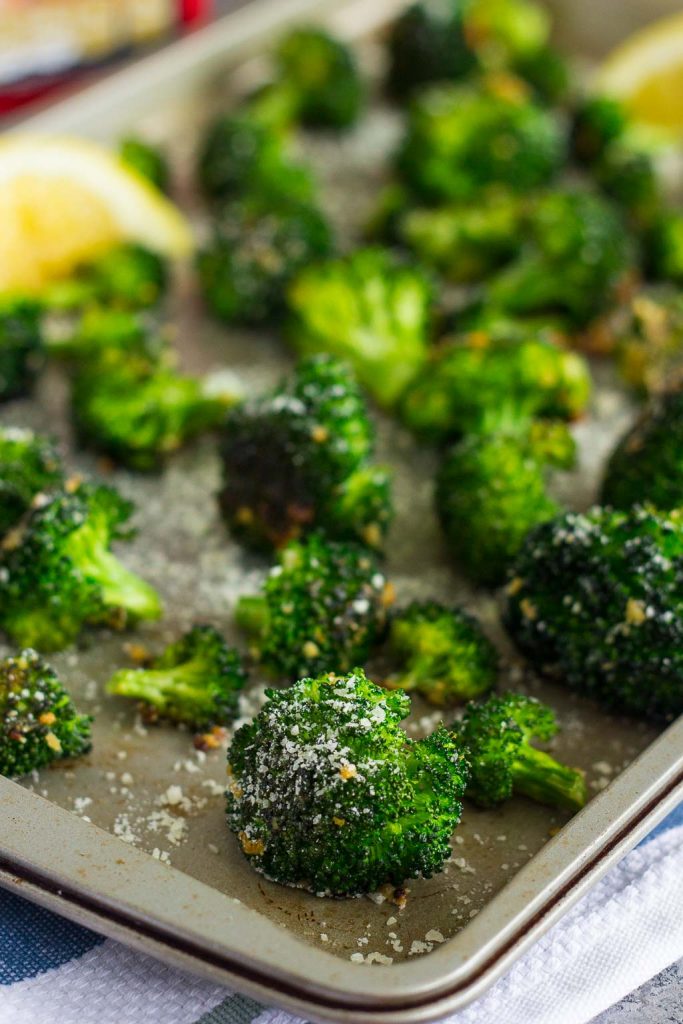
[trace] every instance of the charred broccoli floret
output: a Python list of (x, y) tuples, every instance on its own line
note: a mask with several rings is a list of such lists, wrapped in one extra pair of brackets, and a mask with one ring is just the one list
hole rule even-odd
[(289, 290), (290, 325), (289, 336), (296, 350), (303, 355), (326, 352), (347, 360), (353, 367), (360, 382), (382, 406), (393, 406), (425, 359), (428, 342), (432, 289), (429, 281), (419, 269), (404, 264), (389, 251), (377, 248), (361, 249), (351, 255), (304, 269), (293, 281)]
[(142, 702), (156, 715), (200, 729), (230, 724), (237, 711), (239, 693), (245, 685), (247, 678), (239, 653), (227, 644), (222, 635), (212, 626), (196, 626), (178, 640), (170, 645), (146, 667), (118, 670), (107, 683), (108, 693)]
[(648, 153), (630, 144), (616, 142), (608, 146), (602, 158), (598, 161), (593, 169), (595, 179), (603, 192), (613, 200), (634, 227), (639, 230), (648, 228), (659, 215), (664, 200), (653, 162)]
[(364, 100), (364, 89), (353, 52), (348, 46), (319, 29), (311, 27), (296, 29), (285, 37), (277, 47), (275, 58), (281, 81), (294, 95), (295, 116), (304, 124), (313, 127), (341, 129), (351, 126), (358, 118)]
[(445, 341), (431, 353), (429, 361), (405, 394), (401, 404), (403, 422), (422, 436), (438, 440), (456, 437), (478, 427), (484, 417), (507, 404), (531, 416), (574, 418), (583, 412), (591, 394), (591, 371), (583, 357), (554, 343), (552, 331), (522, 327), (521, 337), (516, 324), (510, 324), (510, 331), (477, 329)]
[(302, 542), (290, 542), (279, 554), (279, 563), (269, 572), (261, 595), (240, 597), (236, 609), (236, 622), (251, 636), (255, 650), (264, 666), (274, 674), (293, 680), (305, 674), (313, 675), (325, 670), (345, 673), (352, 666), (366, 660), (373, 645), (385, 629), (387, 612), (393, 593), (372, 554), (366, 549), (349, 543), (330, 541), (317, 534), (312, 534)]
[(199, 254), (197, 264), (201, 288), (208, 306), (215, 315), (227, 323), (258, 324), (271, 320), (284, 308), (286, 286), (298, 270), (317, 259), (329, 256), (332, 248), (332, 234), (329, 224), (321, 212), (310, 203), (288, 204), (276, 207), (254, 198), (232, 203), (223, 209), (214, 224), (213, 237)]
[(161, 613), (160, 599), (154, 589), (126, 568), (110, 550), (111, 542), (131, 536), (125, 525), (132, 512), (132, 505), (110, 487), (82, 484), (68, 491), (57, 492), (35, 506), (24, 520), (3, 539), (0, 563), (0, 625), (15, 643), (47, 651), (61, 649), (76, 639), (86, 624), (123, 624), (127, 620), (156, 619)]
[(683, 507), (683, 388), (680, 383), (668, 391), (656, 396), (642, 413), (635, 424), (620, 440), (608, 460), (601, 492), (601, 502), (619, 509), (626, 509), (646, 501), (662, 511)]
[(464, 750), (471, 766), (471, 776), (465, 795), (483, 807), (491, 807), (508, 799), (515, 794), (521, 794), (541, 803), (573, 812), (580, 810), (586, 803), (588, 794), (583, 772), (560, 763), (547, 753), (531, 745), (534, 739), (548, 741), (559, 729), (552, 709), (531, 697), (507, 692), (482, 702), (468, 704), (461, 722), (454, 727), (456, 743)]
[(535, 666), (558, 677), (571, 687), (598, 699), (613, 711), (663, 719), (672, 718), (683, 711), (683, 520), (679, 511), (668, 514), (638, 507), (625, 512), (598, 507), (585, 514), (567, 513), (531, 531), (513, 565), (507, 591), (506, 624), (513, 639)]
[(489, 282), (486, 291), (487, 301), (493, 306), (513, 314), (549, 313), (566, 315), (577, 326), (582, 326), (614, 301), (616, 291), (632, 264), (633, 254), (625, 228), (617, 211), (608, 200), (586, 191), (570, 189), (548, 193), (539, 200), (530, 216), (529, 241), (518, 257)]
[(31, 648), (0, 660), (0, 775), (12, 778), (24, 776), (59, 758), (74, 758), (90, 750), (90, 717), (78, 713), (55, 671)]
[(32, 389), (43, 362), (44, 344), (41, 323), (41, 309), (39, 304), (29, 299), (0, 298), (0, 401), (26, 396)]
[(467, 4), (460, 0), (423, 0), (410, 6), (393, 24), (388, 40), (389, 62), (387, 89), (396, 99), (405, 99), (418, 89), (427, 84), (440, 81), (453, 81), (465, 77), (477, 68), (477, 59), (466, 38), (464, 15)]
[(396, 168), (403, 181), (428, 203), (449, 202), (465, 202), (478, 199), (484, 186), (503, 185), (516, 192), (527, 192), (550, 182), (562, 164), (565, 156), (564, 134), (557, 117), (529, 98), (527, 87), (520, 81), (506, 79), (505, 87), (494, 83), (484, 87), (468, 85), (436, 86), (419, 96), (411, 106), (407, 131), (396, 157)]
[(375, 435), (363, 398), (347, 366), (330, 356), (320, 356), (301, 360), (294, 374), (270, 392), (235, 407), (226, 418), (221, 447), (224, 481), (219, 499), (224, 516), (236, 537), (257, 548), (278, 547), (309, 530), (319, 527), (337, 538), (356, 538), (371, 546), (380, 547), (392, 514), (388, 472), (370, 464)]
[(391, 661), (398, 666), (382, 682), (388, 688), (419, 692), (430, 703), (440, 706), (461, 703), (478, 696), (490, 689), (495, 683), (498, 667), (497, 652), (474, 618), (459, 608), (449, 608), (433, 601), (421, 602), (415, 601), (405, 608), (397, 610), (390, 618), (387, 647)]
[(576, 160), (582, 164), (592, 166), (603, 157), (610, 144), (623, 138), (629, 124), (629, 117), (622, 103), (618, 100), (607, 96), (594, 95), (586, 97), (579, 103), (574, 111), (570, 136), (572, 153)]
[(683, 365), (683, 298), (678, 290), (665, 287), (643, 290), (635, 295), (630, 305), (629, 313), (618, 337), (616, 349), (617, 364), (625, 380), (640, 393), (657, 393), (669, 386), (670, 381), (677, 378)]
[(169, 276), (168, 266), (164, 258), (146, 247), (137, 243), (129, 242), (114, 246), (92, 261), (77, 268), (72, 277), (56, 282), (48, 287), (44, 295), (45, 305), (49, 308), (68, 311), (81, 309), (93, 305), (100, 304), (124, 310), (141, 310), (154, 306), (162, 299), (168, 288)]
[(564, 424), (545, 421), (518, 423), (513, 421), (508, 426), (467, 436), (448, 451), (444, 458), (437, 477), (436, 506), (449, 545), (459, 564), (471, 579), (480, 584), (492, 586), (503, 581), (511, 559), (515, 556), (529, 530), (536, 525), (557, 515), (560, 509), (547, 492), (547, 472), (551, 467), (570, 468), (574, 458), (574, 443)]
[(134, 136), (128, 136), (121, 140), (119, 147), (119, 152), (122, 160), (150, 182), (161, 191), (167, 191), (170, 183), (170, 169), (167, 157), (161, 148)]
[(61, 458), (52, 440), (26, 429), (8, 427), (0, 429), (0, 537), (16, 524), (37, 496), (58, 488), (64, 482), (64, 471)]
[(253, 867), (274, 881), (304, 888), (321, 895), (352, 896), (375, 892), (386, 883), (399, 887), (407, 878), (430, 877), (441, 869), (450, 852), (451, 835), (461, 816), (461, 801), (468, 775), (467, 763), (444, 727), (418, 742), (408, 739), (400, 724), (410, 711), (410, 698), (402, 692), (388, 693), (368, 680), (360, 668), (343, 677), (325, 674), (317, 679), (304, 678), (288, 689), (268, 691), (268, 700), (252, 723), (237, 731), (229, 751), (228, 823)]

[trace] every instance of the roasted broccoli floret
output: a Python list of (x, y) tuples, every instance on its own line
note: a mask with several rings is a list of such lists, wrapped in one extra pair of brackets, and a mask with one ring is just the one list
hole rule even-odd
[(128, 620), (157, 619), (161, 612), (160, 600), (153, 588), (126, 568), (110, 550), (111, 542), (131, 536), (126, 525), (133, 506), (110, 487), (81, 484), (69, 490), (57, 492), (34, 506), (29, 515), (2, 540), (0, 563), (0, 624), (13, 642), (46, 651), (61, 649), (76, 639), (86, 624), (122, 625)]
[(292, 541), (279, 553), (279, 562), (269, 573), (260, 596), (241, 596), (236, 607), (236, 622), (252, 637), (254, 649), (264, 666), (274, 674), (293, 680), (307, 674), (313, 675), (325, 670), (345, 673), (353, 665), (364, 662), (386, 626), (387, 609), (393, 598), (393, 588), (388, 584), (373, 555), (366, 549), (350, 543), (330, 541), (318, 534), (312, 534), (303, 541)]
[(625, 227), (617, 211), (607, 199), (579, 189), (550, 192), (539, 200), (530, 216), (529, 239), (520, 256), (490, 281), (486, 289), (486, 300), (494, 307), (516, 314), (548, 313), (568, 316), (576, 326), (582, 326), (612, 303), (618, 288), (632, 266), (633, 253)]
[(167, 348), (167, 343), (161, 331), (151, 331), (140, 314), (126, 311), (95, 306), (87, 309), (71, 333), (58, 333), (49, 341), (48, 352), (78, 365), (84, 361), (103, 356), (113, 359), (117, 356), (146, 356), (151, 359), (159, 357)]
[(119, 147), (119, 152), (122, 160), (150, 182), (161, 191), (167, 191), (170, 183), (170, 169), (167, 157), (161, 148), (134, 136), (128, 136), (121, 140)]
[(29, 299), (0, 298), (0, 401), (26, 396), (32, 389), (43, 363), (44, 345), (41, 323), (41, 308), (39, 304)]
[(318, 356), (302, 360), (293, 375), (269, 392), (233, 408), (227, 417), (220, 446), (225, 480), (219, 498), (222, 511), (234, 535), (254, 548), (278, 547), (312, 529), (319, 528), (338, 538), (355, 538), (370, 546), (380, 547), (391, 518), (391, 499), (388, 473), (369, 462), (374, 444), (374, 431), (361, 394), (347, 366), (330, 356)]
[(629, 125), (629, 117), (623, 105), (619, 100), (605, 96), (595, 95), (584, 98), (574, 111), (570, 138), (572, 154), (579, 163), (592, 166), (603, 157), (610, 144), (623, 138)]
[(90, 716), (79, 714), (54, 670), (31, 648), (0, 660), (0, 775), (12, 778), (24, 776), (59, 758), (74, 758), (90, 750)]
[(545, 45), (541, 47), (519, 55), (512, 62), (512, 70), (531, 87), (537, 100), (548, 105), (557, 105), (567, 100), (571, 87), (571, 77), (566, 58), (553, 45)]
[(560, 763), (547, 753), (531, 745), (534, 739), (548, 741), (559, 729), (552, 709), (531, 697), (518, 694), (506, 693), (467, 706), (462, 720), (454, 728), (456, 742), (467, 756), (471, 767), (471, 775), (465, 795), (482, 807), (491, 807), (508, 799), (515, 794), (521, 794), (541, 803), (573, 812), (580, 810), (585, 805), (588, 795), (583, 772)]
[(512, 567), (507, 593), (506, 622), (510, 635), (535, 666), (560, 678), (568, 685), (599, 700), (613, 711), (667, 720), (683, 712), (683, 519), (679, 510), (666, 515), (640, 506), (624, 512), (598, 507), (585, 514), (567, 513), (531, 531)]
[(529, 530), (536, 525), (557, 515), (560, 509), (547, 492), (548, 470), (552, 467), (569, 469), (574, 459), (574, 443), (564, 424), (547, 421), (532, 423), (516, 422), (468, 436), (447, 451), (437, 477), (436, 500), (437, 510), (451, 550), (459, 564), (472, 580), (483, 585), (494, 586), (503, 581), (511, 559), (515, 556)]
[(303, 355), (326, 352), (347, 360), (353, 367), (360, 382), (382, 406), (393, 406), (425, 360), (429, 336), (432, 289), (429, 281), (419, 269), (404, 264), (391, 252), (377, 248), (361, 249), (349, 256), (306, 268), (293, 280), (288, 293), (290, 312), (289, 337), (297, 351)]
[(64, 482), (64, 471), (61, 459), (53, 442), (49, 439), (26, 429), (7, 427), (0, 429), (0, 537), (16, 524), (37, 496), (58, 488)]
[(677, 288), (660, 287), (647, 289), (636, 294), (631, 302), (629, 312), (618, 336), (616, 348), (617, 363), (625, 381), (640, 393), (657, 393), (669, 386), (671, 380), (677, 378), (683, 365), (683, 298)]
[(606, 195), (610, 197), (622, 211), (633, 227), (639, 230), (647, 230), (659, 215), (663, 204), (663, 196), (652, 159), (648, 153), (630, 144), (614, 142), (606, 150), (593, 169), (595, 180)]
[(671, 282), (679, 286), (683, 284), (683, 212), (673, 209), (668, 209), (655, 217), (642, 238), (646, 271), (654, 280)]
[(432, 704), (439, 706), (461, 703), (481, 695), (495, 684), (498, 667), (497, 652), (474, 618), (458, 607), (450, 608), (433, 601), (416, 602), (396, 611), (390, 618), (387, 646), (390, 661), (397, 667), (382, 682), (389, 688), (417, 692)]
[(239, 693), (245, 685), (247, 678), (239, 653), (227, 644), (222, 635), (212, 626), (196, 626), (178, 640), (170, 645), (146, 667), (118, 670), (107, 683), (107, 692), (142, 702), (153, 714), (200, 729), (230, 724), (237, 711)]
[(543, 328), (535, 330), (522, 325), (521, 330), (513, 322), (509, 331), (478, 329), (446, 340), (430, 354), (429, 361), (405, 394), (401, 403), (401, 414), (405, 423), (421, 436), (436, 440), (457, 437), (477, 427), (491, 411), (509, 405), (529, 415), (573, 419), (583, 412), (591, 394), (591, 372), (583, 357), (556, 344), (553, 339), (553, 332)]
[(519, 251), (525, 208), (521, 197), (505, 192), (495, 191), (491, 194), (481, 197), (478, 202), (433, 208), (416, 207), (399, 216), (396, 233), (399, 240), (414, 252), (423, 263), (434, 268), (455, 284), (475, 281), (501, 266)]
[(683, 388), (680, 384), (654, 397), (633, 426), (620, 440), (608, 460), (601, 492), (601, 503), (625, 510), (646, 501), (664, 512), (683, 506)]
[(364, 89), (353, 52), (348, 46), (321, 30), (312, 27), (294, 30), (281, 41), (276, 50), (275, 59), (281, 81), (294, 93), (296, 116), (303, 124), (315, 127), (338, 129), (347, 128), (357, 120), (364, 100)]
[(332, 233), (327, 220), (317, 208), (309, 203), (289, 203), (277, 207), (254, 198), (231, 203), (223, 209), (214, 223), (213, 237), (199, 254), (197, 264), (200, 283), (205, 300), (213, 313), (226, 323), (257, 324), (271, 320), (284, 309), (286, 286), (299, 269), (316, 260), (330, 255), (332, 248)]
[(466, 38), (464, 15), (467, 4), (461, 0), (423, 0), (410, 6), (393, 24), (388, 40), (389, 62), (387, 89), (392, 96), (398, 99), (405, 99), (419, 88), (433, 82), (459, 80), (477, 69), (477, 58)]
[(146, 309), (158, 304), (167, 291), (169, 280), (168, 266), (164, 258), (148, 248), (137, 243), (130, 242), (116, 245), (95, 259), (78, 267), (70, 278), (57, 281), (48, 286), (41, 298), (47, 308), (64, 311), (75, 311), (95, 305), (130, 311)]
[(528, 89), (521, 81), (506, 79), (506, 87), (491, 83), (486, 87), (468, 85), (436, 86), (419, 96), (411, 106), (407, 131), (396, 157), (396, 168), (403, 181), (428, 203), (449, 202), (467, 202), (480, 196), (482, 187), (499, 184), (517, 192), (527, 192), (549, 182), (562, 165), (565, 155), (564, 133), (556, 116), (529, 98)]
[(400, 724), (410, 711), (410, 698), (402, 692), (388, 693), (368, 680), (360, 668), (350, 674), (340, 677), (329, 674), (301, 680), (288, 689), (268, 691), (268, 700), (252, 723), (236, 732), (229, 751), (228, 823), (253, 867), (274, 881), (304, 888), (321, 895), (352, 896), (375, 892), (385, 885), (401, 886), (408, 878), (433, 876), (449, 856), (451, 835), (460, 819), (461, 801), (468, 776), (468, 765), (444, 727), (418, 742), (408, 739)]
[(282, 133), (247, 111), (228, 116), (222, 116), (210, 125), (202, 144), (198, 158), (197, 175), (203, 193), (209, 200), (225, 200), (255, 195), (269, 202), (295, 201), (308, 202), (313, 198), (314, 184), (308, 168), (293, 161), (288, 155)]

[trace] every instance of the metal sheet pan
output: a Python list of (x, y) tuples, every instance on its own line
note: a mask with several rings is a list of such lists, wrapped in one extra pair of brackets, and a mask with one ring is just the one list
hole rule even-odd
[[(315, 1019), (410, 1021), (433, 1019), (475, 997), (677, 801), (683, 790), (683, 721), (661, 735), (640, 723), (612, 718), (593, 705), (524, 673), (497, 626), (495, 599), (473, 592), (451, 568), (431, 509), (432, 459), (391, 422), (380, 420), (380, 458), (394, 466), (399, 513), (387, 569), (401, 598), (431, 596), (463, 601), (480, 614), (505, 653), (509, 680), (557, 706), (563, 726), (556, 752), (586, 769), (595, 798), (571, 823), (521, 799), (490, 813), (468, 808), (444, 874), (412, 885), (406, 909), (368, 900), (326, 901), (268, 883), (251, 871), (224, 825), (223, 811), (224, 750), (197, 756), (188, 734), (162, 726), (146, 730), (129, 704), (102, 697), (101, 683), (126, 659), (122, 636), (94, 635), (83, 648), (53, 658), (84, 707), (96, 713), (94, 752), (77, 765), (59, 765), (20, 785), (0, 779), (0, 882), (123, 941)], [(188, 168), (200, 123), (226, 94), (220, 81), (227, 66), (251, 57), (286, 21), (333, 12), (338, 26), (349, 35), (366, 36), (397, 8), (395, 1), (373, 5), (312, 0), (259, 0), (198, 34), (31, 119), (24, 127), (107, 137), (138, 127), (172, 146), (184, 202), (192, 208)], [(193, 621), (211, 621), (230, 633), (230, 609), (238, 593), (253, 591), (267, 567), (229, 542), (214, 505), (218, 466), (211, 438), (176, 457), (160, 478), (142, 478), (117, 470), (113, 482), (138, 502), (139, 539), (123, 557), (159, 587), (166, 601), (166, 619), (134, 636), (154, 649)], [(198, 373), (228, 365), (249, 388), (266, 386), (291, 364), (278, 337), (221, 329), (204, 318), (189, 280), (179, 280), (172, 313), (184, 366)], [(361, 218), (397, 129), (396, 116), (377, 107), (359, 131), (345, 139), (303, 143), (324, 184), (325, 200), (347, 227)], [(558, 480), (558, 489), (578, 508), (591, 501), (602, 456), (630, 417), (631, 409), (605, 368), (599, 368), (600, 383), (591, 416), (577, 430), (582, 455), (579, 470)], [(64, 379), (53, 369), (42, 380), (37, 400), (5, 407), (2, 420), (60, 432), (67, 448), (70, 444)], [(429, 727), (434, 715), (418, 704), (410, 727), (417, 733)], [(95, 459), (72, 450), (71, 463), (87, 472), (97, 469)], [(255, 676), (244, 711), (257, 707), (264, 681)], [(355, 208), (344, 205), (352, 182)]]

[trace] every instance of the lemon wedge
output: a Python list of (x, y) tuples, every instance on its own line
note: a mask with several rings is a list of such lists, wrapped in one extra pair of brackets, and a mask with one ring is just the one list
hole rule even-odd
[(48, 282), (67, 276), (75, 266), (121, 240), (135, 240), (170, 258), (182, 258), (190, 253), (192, 246), (191, 231), (185, 218), (173, 204), (114, 154), (96, 144), (71, 138), (32, 136), (13, 136), (0, 141), (0, 293), (19, 291), (37, 293)]
[(635, 120), (645, 125), (674, 132), (683, 132), (683, 12), (657, 21), (632, 35), (608, 56), (598, 71), (595, 85), (598, 92), (620, 98)]

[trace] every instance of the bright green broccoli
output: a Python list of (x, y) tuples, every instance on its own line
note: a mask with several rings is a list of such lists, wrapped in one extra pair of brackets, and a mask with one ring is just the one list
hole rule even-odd
[(272, 673), (292, 680), (322, 671), (347, 672), (353, 664), (363, 663), (385, 628), (388, 606), (393, 598), (393, 590), (380, 571), (375, 557), (366, 549), (350, 543), (331, 541), (318, 534), (311, 534), (303, 542), (291, 541), (279, 554), (278, 564), (270, 571), (260, 595), (240, 597), (236, 609), (236, 621), (249, 634), (260, 661)]
[(77, 712), (70, 697), (55, 672), (34, 650), (26, 649), (0, 660), (0, 775), (12, 778), (25, 776), (57, 759), (78, 757), (90, 750), (90, 717)]
[(152, 587), (128, 570), (109, 549), (113, 541), (130, 537), (130, 530), (125, 527), (133, 506), (110, 487), (81, 484), (68, 490), (57, 492), (36, 504), (20, 526), (4, 538), (0, 562), (0, 624), (13, 642), (46, 651), (59, 650), (75, 640), (86, 624), (123, 625), (127, 620), (156, 619), (162, 613), (159, 597)]
[(313, 127), (340, 129), (349, 127), (358, 119), (362, 106), (365, 92), (353, 52), (348, 46), (318, 28), (296, 28), (280, 42), (276, 50), (275, 60), (280, 82), (294, 95), (295, 117), (304, 124)]
[(375, 433), (362, 396), (348, 367), (331, 356), (318, 356), (302, 360), (292, 376), (282, 382), (273, 390), (233, 408), (226, 419), (222, 437), (223, 486), (219, 498), (222, 510), (232, 532), (243, 542), (258, 548), (279, 547), (313, 528), (321, 528), (337, 538), (353, 538), (379, 548), (392, 515), (388, 473), (370, 464)]
[(93, 260), (78, 267), (71, 278), (53, 282), (41, 297), (47, 308), (66, 311), (77, 310), (99, 304), (118, 309), (131, 311), (146, 309), (158, 304), (167, 291), (169, 280), (168, 266), (164, 258), (151, 250), (137, 243), (127, 242), (114, 246)]
[(414, 601), (405, 608), (397, 610), (390, 618), (387, 646), (390, 661), (397, 666), (382, 682), (389, 688), (417, 692), (433, 705), (442, 706), (460, 703), (481, 695), (495, 684), (498, 668), (497, 652), (474, 618), (459, 608), (449, 608), (433, 601), (420, 602)]
[(268, 700), (252, 723), (236, 732), (229, 751), (228, 821), (252, 867), (276, 882), (305, 888), (320, 895), (353, 896), (375, 892), (385, 885), (401, 886), (408, 878), (430, 877), (441, 869), (450, 852), (451, 834), (460, 820), (461, 802), (468, 776), (468, 765), (444, 727), (418, 742), (408, 739), (400, 724), (410, 711), (410, 698), (402, 692), (388, 693), (368, 680), (360, 668), (347, 675), (340, 677), (328, 673), (315, 679), (307, 678), (284, 690), (268, 690)]
[(402, 181), (427, 203), (466, 202), (479, 199), (482, 187), (501, 184), (516, 192), (527, 192), (550, 182), (559, 170), (565, 158), (565, 138), (560, 122), (555, 115), (529, 98), (528, 89), (521, 81), (506, 78), (504, 83), (488, 82), (482, 86), (468, 85), (437, 85), (419, 96), (412, 104), (405, 136), (396, 155), (396, 168)]
[(667, 720), (683, 712), (683, 519), (679, 510), (666, 514), (638, 506), (626, 512), (597, 507), (585, 514), (565, 513), (531, 531), (512, 566), (507, 592), (506, 625), (514, 641), (536, 667), (599, 701), (615, 712)]
[(215, 315), (227, 323), (258, 324), (271, 320), (284, 309), (286, 285), (297, 272), (309, 263), (330, 255), (332, 248), (332, 233), (327, 220), (317, 208), (309, 203), (287, 204), (277, 207), (257, 199), (228, 203), (214, 223), (213, 237), (198, 254), (197, 267), (201, 289), (208, 306)]
[(146, 356), (151, 359), (160, 357), (167, 348), (167, 343), (161, 331), (152, 332), (140, 314), (117, 309), (95, 306), (86, 310), (72, 332), (55, 336), (48, 341), (48, 352), (76, 364), (102, 357), (114, 359), (118, 356)]
[(118, 670), (107, 683), (107, 693), (139, 700), (156, 715), (200, 729), (230, 724), (237, 712), (239, 693), (245, 685), (247, 678), (239, 653), (228, 645), (220, 633), (212, 626), (196, 626), (170, 646), (147, 667)]
[(167, 156), (161, 148), (134, 136), (129, 136), (122, 139), (119, 144), (119, 152), (121, 159), (160, 190), (164, 192), (168, 191), (171, 174)]
[(419, 269), (404, 264), (391, 252), (377, 248), (357, 250), (351, 255), (304, 269), (293, 281), (289, 290), (290, 319), (289, 336), (296, 350), (303, 355), (326, 352), (347, 360), (353, 367), (360, 382), (382, 406), (393, 406), (425, 360), (428, 345), (432, 285)]
[(0, 298), (0, 402), (28, 395), (33, 387), (44, 360), (44, 342), (41, 324), (41, 308), (38, 303), (28, 299)]
[(440, 440), (456, 437), (478, 427), (485, 416), (507, 404), (530, 416), (575, 418), (585, 410), (591, 391), (591, 373), (583, 357), (554, 343), (552, 330), (520, 327), (513, 323), (508, 331), (479, 329), (447, 339), (431, 353), (429, 361), (404, 395), (400, 406), (402, 419), (410, 428), (423, 437)]
[(436, 506), (450, 549), (461, 567), (474, 582), (491, 587), (503, 581), (511, 559), (515, 556), (531, 528), (556, 516), (560, 508), (547, 492), (547, 476), (550, 468), (569, 468), (573, 463), (575, 450), (573, 441), (564, 424), (550, 421), (518, 422), (513, 417), (509, 425), (503, 424), (497, 429), (467, 436), (446, 453), (437, 477)]
[(511, 67), (513, 72), (525, 81), (532, 89), (535, 97), (539, 102), (553, 106), (565, 102), (571, 93), (571, 76), (568, 64), (564, 56), (553, 45), (547, 44), (538, 48), (519, 55), (513, 61)]
[(454, 728), (455, 741), (468, 758), (471, 768), (471, 776), (466, 792), (466, 796), (482, 807), (492, 807), (518, 793), (541, 803), (572, 812), (578, 811), (585, 805), (588, 795), (583, 772), (560, 763), (547, 753), (531, 745), (534, 738), (545, 742), (554, 736), (558, 727), (553, 710), (531, 697), (509, 692), (467, 706), (463, 718)]
[(668, 209), (653, 218), (642, 239), (646, 271), (654, 280), (671, 282), (680, 287), (683, 283), (683, 212), (677, 209)]
[(672, 379), (677, 379), (683, 364), (683, 298), (678, 288), (664, 287), (642, 289), (632, 299), (628, 312), (617, 338), (616, 353), (617, 363), (625, 381), (641, 394), (657, 393), (669, 386)]
[(26, 429), (11, 427), (0, 428), (0, 537), (4, 536), (8, 530), (15, 526), (37, 497), (57, 488), (64, 482), (64, 470), (61, 458), (52, 440)]

